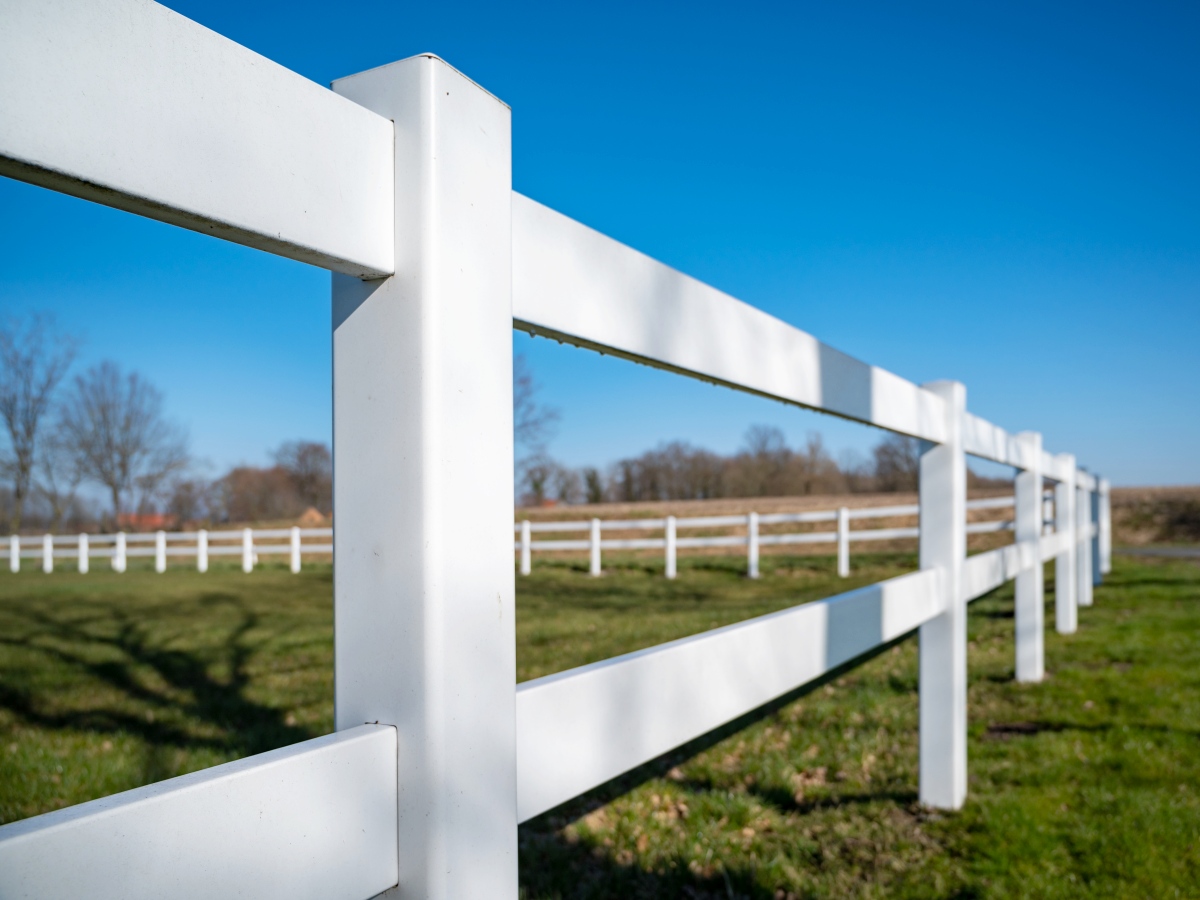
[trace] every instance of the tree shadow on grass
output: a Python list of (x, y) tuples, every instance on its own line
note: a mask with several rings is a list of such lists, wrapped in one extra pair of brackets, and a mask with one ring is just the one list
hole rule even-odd
[[(564, 828), (653, 779), (679, 780), (668, 773), (691, 758), (838, 678), (910, 637), (905, 635), (850, 661), (819, 678), (731, 722), (524, 823), (519, 830), (519, 866), (523, 900), (598, 900), (602, 898), (737, 898), (741, 900), (796, 900), (797, 896), (778, 886), (763, 886), (753, 865), (730, 865), (719, 859), (703, 867), (681, 856), (658, 861), (651, 870), (638, 866), (634, 858), (589, 840), (573, 839)], [(888, 790), (818, 797), (800, 802), (784, 791), (757, 785), (748, 788), (748, 792), (785, 813), (803, 815), (827, 808), (891, 802), (911, 807), (917, 800), (916, 792)], [(723, 792), (723, 788), (702, 780), (688, 779), (679, 784), (693, 792)], [(966, 900), (974, 894), (953, 894)]]
[[(224, 634), (198, 651), (178, 648), (174, 635), (155, 635), (119, 605), (106, 604), (85, 619), (57, 616), (42, 609), (9, 610), (26, 626), (21, 635), (0, 635), (0, 646), (44, 656), (73, 673), (70, 681), (104, 685), (104, 699), (81, 709), (68, 709), (34, 685), (0, 682), (0, 706), (27, 724), (50, 730), (136, 736), (152, 749), (210, 749), (234, 757), (246, 756), (315, 737), (308, 729), (286, 722), (284, 712), (249, 699), (247, 664), (267, 640), (249, 638), (260, 618), (235, 595), (214, 593), (202, 596), (202, 604), (230, 606), (236, 615)], [(223, 679), (213, 673), (222, 670), (228, 673)]]

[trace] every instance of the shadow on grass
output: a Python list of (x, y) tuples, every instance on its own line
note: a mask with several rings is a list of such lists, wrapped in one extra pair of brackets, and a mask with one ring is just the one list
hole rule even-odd
[[(586, 840), (569, 840), (563, 827), (625, 795), (650, 780), (667, 778), (670, 771), (698, 754), (820, 688), (911, 637), (906, 635), (888, 642), (757, 709), (522, 824), (519, 830), (519, 860), (522, 900), (629, 898), (732, 898), (739, 900), (796, 900), (796, 895), (760, 884), (753, 866), (729, 867), (714, 865), (699, 867), (681, 857), (659, 862), (652, 871), (639, 867), (632, 858), (622, 859), (608, 848)], [(755, 785), (748, 791), (783, 812), (805, 814), (826, 808), (890, 801), (910, 805), (918, 800), (915, 792), (880, 791), (819, 797), (799, 803), (785, 792)], [(699, 780), (685, 780), (680, 785), (696, 792), (722, 791), (718, 786)]]
[[(51, 730), (134, 735), (155, 750), (208, 748), (234, 756), (250, 755), (315, 737), (309, 730), (286, 722), (282, 711), (247, 699), (247, 663), (261, 646), (248, 638), (260, 619), (234, 594), (210, 593), (200, 598), (203, 605), (231, 607), (236, 619), (221, 637), (200, 652), (170, 647), (171, 636), (152, 637), (147, 629), (120, 607), (109, 603), (83, 621), (57, 617), (37, 608), (10, 612), (28, 626), (21, 636), (0, 635), (0, 645), (43, 655), (78, 674), (106, 686), (106, 699), (79, 710), (58, 710), (31, 687), (0, 683), (0, 705), (28, 724)], [(224, 679), (213, 676), (214, 669), (228, 672)]]

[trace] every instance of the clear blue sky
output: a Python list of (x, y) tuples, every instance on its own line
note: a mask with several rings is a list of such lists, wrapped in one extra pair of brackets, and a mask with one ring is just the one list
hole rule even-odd
[[(320, 83), (422, 51), (436, 52), (513, 106), (514, 188), (772, 313), (848, 352), (918, 382), (947, 377), (965, 381), (972, 410), (1012, 430), (1041, 429), (1051, 450), (1069, 450), (1119, 484), (1200, 483), (1200, 10), (1195, 4), (729, 4), (285, 3), (168, 2), (169, 6)], [(0, 181), (0, 301), (7, 310), (47, 309), (85, 338), (84, 363), (110, 358), (148, 375), (215, 471), (235, 462), (259, 463), (282, 439), (329, 439), (329, 276), (322, 271), (9, 181)], [(570, 464), (603, 464), (676, 436), (729, 452), (752, 423), (776, 423), (794, 441), (819, 428), (833, 447), (866, 449), (879, 436), (867, 429), (515, 334), (563, 421), (551, 452)]]

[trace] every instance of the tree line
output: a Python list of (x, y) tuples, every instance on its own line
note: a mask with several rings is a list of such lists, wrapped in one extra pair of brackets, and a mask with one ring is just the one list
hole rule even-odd
[(12, 534), (34, 527), (50, 531), (134, 527), (153, 513), (179, 525), (294, 517), (311, 507), (328, 516), (332, 505), (332, 460), (328, 445), (306, 441), (288, 441), (275, 450), (272, 467), (239, 466), (216, 478), (202, 477), (189, 451), (187, 432), (165, 415), (163, 394), (143, 376), (107, 360), (73, 374), (81, 341), (60, 329), (50, 315), (35, 314), (0, 322), (0, 416), (6, 440), (0, 444), (0, 513)]

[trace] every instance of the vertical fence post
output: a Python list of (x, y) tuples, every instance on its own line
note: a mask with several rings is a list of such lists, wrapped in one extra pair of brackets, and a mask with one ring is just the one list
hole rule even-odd
[(125, 573), (127, 566), (127, 548), (126, 535), (123, 531), (117, 533), (115, 542), (112, 560), (112, 567), (115, 572), (120, 573)]
[(294, 574), (301, 572), (301, 536), (299, 527), (292, 526), (290, 536), (290, 571)]
[(252, 529), (244, 527), (242, 537), (242, 569), (244, 573), (248, 573), (252, 572), (254, 565), (254, 554)]
[(1040, 548), (1044, 516), (1044, 504), (1041, 469), (1042, 435), (1036, 432), (1023, 432), (1016, 437), (1025, 444), (1025, 456), (1031, 461), (1029, 467), (1018, 473), (1015, 479), (1015, 541), (1034, 545), (1036, 559), (1032, 566), (1017, 573), (1015, 589), (1015, 679), (1020, 682), (1039, 682), (1044, 676), (1044, 571)]
[(17, 573), (20, 571), (20, 537), (16, 534), (12, 534), (9, 540), (9, 562), (10, 572)]
[[(398, 885), (386, 895), (439, 900), (480, 897), (514, 900), (518, 894), (516, 813), (514, 572), (512, 553), (513, 494), (510, 111), (505, 105), (435, 57), (421, 56), (339, 80), (333, 89), (394, 122), (395, 277), (365, 282), (343, 275), (333, 275), (335, 563), (335, 721), (339, 730), (375, 720), (398, 728)], [(392, 191), (392, 173), (380, 174), (380, 191)]]
[(967, 631), (966, 608), (961, 589), (961, 573), (966, 551), (966, 467), (961, 431), (966, 405), (966, 388), (959, 382), (939, 381), (922, 386), (945, 401), (946, 437), (944, 444), (924, 445), (919, 472), (920, 569), (937, 569), (944, 612), (919, 627), (919, 798), (924, 805), (947, 809), (959, 809), (965, 800), (967, 780), (967, 747), (966, 696)]
[(204, 529), (199, 529), (197, 536), (197, 571), (200, 573), (206, 573), (208, 569), (208, 532)]
[(677, 572), (677, 524), (675, 515), (666, 516), (664, 541), (665, 547), (665, 574), (668, 579), (675, 579)]
[(166, 571), (166, 547), (165, 534), (162, 530), (158, 530), (155, 536), (155, 571), (160, 574)]
[(1055, 486), (1055, 533), (1068, 535), (1066, 545), (1055, 559), (1055, 606), (1056, 630), (1062, 634), (1073, 634), (1077, 627), (1077, 611), (1075, 581), (1076, 551), (1075, 528), (1075, 457), (1071, 454), (1059, 454), (1057, 458), (1061, 467), (1065, 468), (1067, 475)]
[(88, 535), (85, 533), (81, 533), (78, 538), (78, 570), (80, 574), (87, 574), (89, 570), (89, 546)]
[(839, 508), (837, 519), (837, 572), (840, 577), (848, 577), (850, 573), (849, 518), (849, 509), (843, 506)]
[(589, 541), (590, 561), (589, 574), (592, 576), (600, 576), (602, 572), (601, 559), (601, 520), (598, 518), (592, 518), (590, 525)]
[(528, 575), (531, 573), (531, 526), (528, 520), (521, 521), (520, 540), (520, 575)]
[(42, 548), (42, 567), (44, 573), (49, 574), (53, 572), (53, 537), (49, 534), (43, 535)]
[(760, 576), (759, 565), (759, 524), (757, 512), (749, 512), (746, 519), (747, 537), (747, 577), (755, 579)]
[(1091, 585), (1098, 585), (1103, 581), (1100, 516), (1101, 498), (1101, 480), (1097, 477), (1095, 481), (1095, 488), (1090, 492), (1089, 501), (1089, 529), (1091, 536), (1089, 543), (1089, 555), (1091, 566)]
[(1111, 485), (1107, 479), (1102, 479), (1100, 484), (1099, 497), (1099, 545), (1100, 571), (1102, 575), (1111, 573)]
[(1092, 604), (1092, 589), (1091, 538), (1088, 532), (1091, 516), (1091, 491), (1077, 480), (1076, 488), (1075, 527), (1075, 539), (1077, 543), (1076, 556), (1076, 587), (1078, 606), (1089, 608)]

